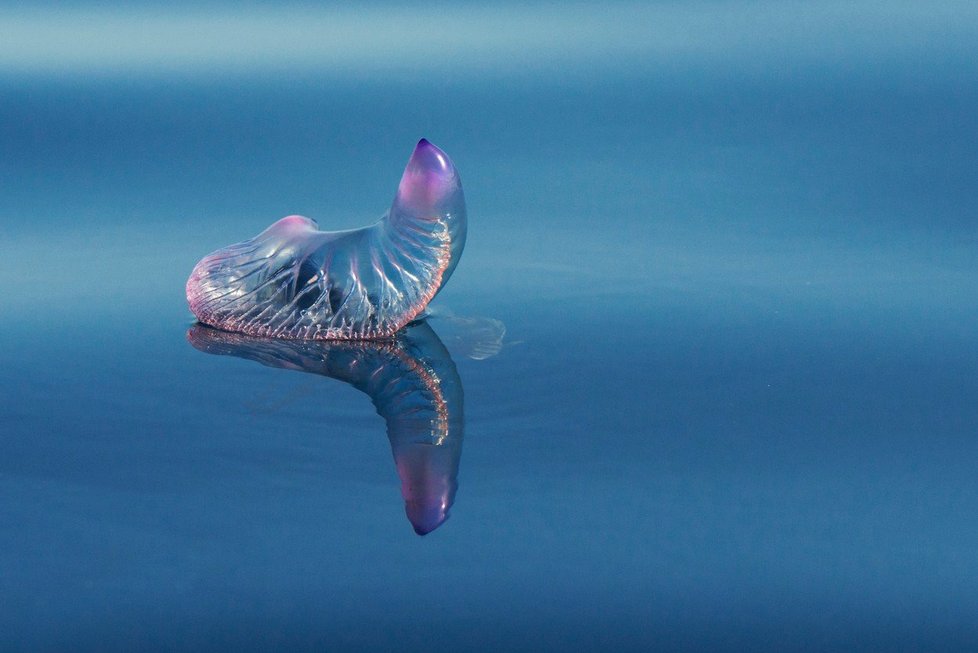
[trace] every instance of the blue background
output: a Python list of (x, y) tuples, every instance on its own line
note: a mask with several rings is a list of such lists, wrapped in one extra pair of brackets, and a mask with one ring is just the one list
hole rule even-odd
[[(978, 260), (978, 8), (971, 2), (716, 2), (619, 4), (279, 6), (222, 4), (118, 7), (84, 3), (0, 7), (0, 649), (7, 650), (746, 650), (973, 650), (978, 644), (978, 433)], [(188, 345), (184, 281), (198, 258), (294, 212), (313, 217), (326, 229), (365, 225), (385, 211), (413, 145), (422, 135), (449, 152), (463, 176), (470, 216), (468, 249), (437, 306), (506, 323), (503, 351), (484, 361), (455, 357), (465, 389), (466, 432), (456, 501), (449, 522), (423, 539), (407, 523), (383, 426), (366, 397), (335, 381), (202, 354)]]

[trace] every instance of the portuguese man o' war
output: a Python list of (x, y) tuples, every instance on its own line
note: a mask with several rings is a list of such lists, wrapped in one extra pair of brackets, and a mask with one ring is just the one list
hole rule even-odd
[(185, 286), (189, 307), (200, 322), (227, 331), (239, 332), (254, 336), (299, 339), (369, 339), (389, 337), (420, 315), (448, 280), (459, 261), (466, 239), (466, 210), (459, 174), (446, 154), (423, 138), (415, 149), (405, 169), (391, 208), (377, 223), (360, 229), (329, 232), (319, 230), (316, 221), (295, 215), (280, 219), (256, 237), (211, 253), (196, 265)]
[(391, 339), (366, 341), (322, 341), (273, 339), (222, 331), (198, 324), (190, 328), (186, 337), (194, 347), (209, 354), (228, 355), (256, 361), (266, 366), (309, 372), (346, 382), (369, 396), (378, 414), (384, 418), (405, 504), (405, 512), (416, 533), (424, 535), (439, 527), (448, 517), (455, 498), (464, 426), (462, 385), (452, 357), (427, 322), (413, 322)]

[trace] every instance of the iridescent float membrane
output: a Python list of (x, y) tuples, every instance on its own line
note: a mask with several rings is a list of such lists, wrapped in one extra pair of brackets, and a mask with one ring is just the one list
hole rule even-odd
[(422, 138), (408, 162), (392, 206), (379, 222), (357, 230), (322, 232), (314, 220), (296, 215), (283, 218), (254, 238), (223, 248), (203, 258), (194, 268), (185, 290), (191, 310), (200, 322), (224, 330), (269, 337), (308, 339), (367, 339), (389, 337), (420, 314), (450, 277), (461, 255), (466, 237), (466, 210), (461, 184), (455, 167), (444, 152)]
[(346, 382), (369, 396), (377, 412), (385, 421), (409, 521), (418, 535), (426, 535), (447, 520), (455, 497), (463, 434), (463, 394), (461, 382), (452, 358), (429, 325), (415, 322), (389, 340), (327, 342), (262, 338), (222, 331), (198, 324), (188, 330), (187, 339), (196, 349), (210, 354), (229, 355), (256, 361), (268, 366), (318, 374)]

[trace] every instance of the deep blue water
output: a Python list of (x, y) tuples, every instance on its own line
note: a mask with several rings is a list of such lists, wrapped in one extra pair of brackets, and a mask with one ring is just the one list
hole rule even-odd
[[(457, 63), (331, 67), (307, 62), (301, 69), (161, 70), (138, 60), (131, 69), (97, 58), (61, 70), (43, 56), (0, 65), (0, 288), (0, 650), (973, 650), (978, 644), (978, 373), (978, 120), (978, 19), (968, 5), (945, 4), (913, 34), (914, 16), (871, 4), (850, 15), (838, 7), (801, 15), (794, 31), (758, 49), (665, 48), (660, 56), (615, 58), (615, 49), (573, 56), (547, 41), (521, 65), (495, 51), (492, 38)], [(430, 320), (452, 354), (464, 391), (465, 427), (455, 502), (444, 525), (420, 538), (407, 520), (384, 424), (365, 395), (333, 379), (202, 353), (189, 344), (184, 281), (198, 258), (294, 212), (316, 218), (324, 228), (358, 227), (384, 212), (412, 146), (423, 135), (449, 152), (463, 176), (470, 217), (468, 248), (435, 310), (501, 321), (507, 330), (499, 354), (479, 361), (466, 356), (467, 333), (449, 320)], [(752, 41), (751, 17), (779, 11), (768, 4), (665, 4), (675, 25), (723, 12), (743, 19), (717, 31), (735, 45)]]

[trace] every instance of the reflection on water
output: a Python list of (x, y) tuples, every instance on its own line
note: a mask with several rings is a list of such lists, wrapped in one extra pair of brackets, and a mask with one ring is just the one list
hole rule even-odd
[(221, 331), (197, 324), (190, 328), (186, 337), (195, 348), (208, 354), (229, 355), (256, 361), (267, 366), (314, 373), (346, 382), (369, 396), (380, 416), (384, 418), (397, 470), (400, 477), (407, 516), (417, 533), (423, 536), (440, 526), (447, 518), (455, 497), (463, 433), (463, 390), (454, 362), (439, 338), (426, 322), (417, 322), (402, 330), (394, 340), (376, 341), (321, 341), (268, 339)]

